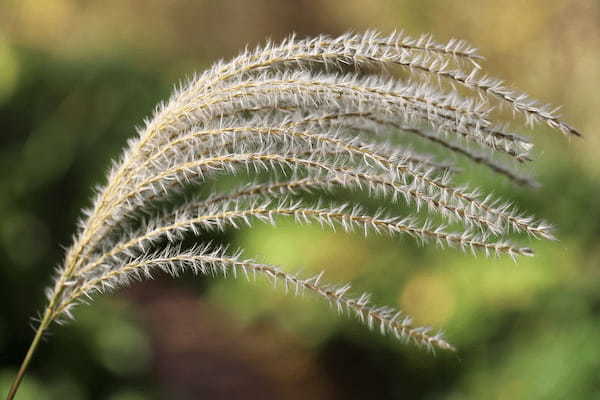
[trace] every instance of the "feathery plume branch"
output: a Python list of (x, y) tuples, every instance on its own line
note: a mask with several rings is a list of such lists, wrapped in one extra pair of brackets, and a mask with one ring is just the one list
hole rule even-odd
[[(176, 277), (185, 269), (201, 275), (262, 276), (281, 282), (292, 293), (310, 292), (379, 331), (430, 349), (454, 350), (441, 334), (431, 334), (431, 328), (413, 326), (411, 318), (393, 308), (370, 305), (368, 294), (352, 298), (349, 284), (333, 285), (321, 283), (321, 275), (303, 279), (278, 267), (242, 258), (240, 251), (229, 255), (225, 248), (201, 241), (203, 231), (251, 226), (256, 220), (272, 224), (281, 218), (291, 218), (299, 224), (317, 223), (326, 228), (392, 235), (405, 234), (423, 242), (470, 251), (515, 257), (533, 255), (533, 250), (505, 240), (510, 232), (525, 232), (535, 238), (554, 239), (550, 224), (517, 212), (513, 206), (452, 181), (461, 170), (434, 155), (415, 153), (398, 141), (425, 141), (438, 147), (441, 153), (456, 154), (517, 184), (536, 187), (537, 183), (504, 163), (508, 160), (531, 162), (532, 140), (515, 132), (496, 110), (500, 105), (524, 116), (528, 124), (543, 123), (565, 134), (579, 136), (580, 132), (559, 118), (556, 110), (481, 74), (482, 55), (464, 41), (435, 42), (429, 34), (414, 39), (402, 33), (384, 34), (369, 32), (299, 40), (293, 36), (278, 45), (270, 43), (225, 62), (221, 62), (177, 88), (170, 100), (159, 106), (113, 166), (91, 207), (87, 209), (61, 266), (55, 272), (54, 284), (47, 290), (48, 301), (35, 335), (7, 398), (13, 399), (41, 338), (53, 323), (74, 317), (73, 307), (101, 294), (153, 276), (159, 270)], [(340, 205), (309, 202), (302, 194), (319, 194), (336, 187), (406, 204), (413, 210), (401, 218), (393, 210), (370, 212), (348, 198)], [(184, 199), (175, 195), (191, 187), (203, 187), (226, 175), (250, 176), (251, 182), (231, 191)], [(200, 244), (184, 249), (184, 238), (196, 237)], [(445, 229), (444, 223), (459, 226), (452, 232)], [(439, 226), (432, 222), (432, 216), (445, 222)], [(454, 86), (464, 87), (459, 95)]]

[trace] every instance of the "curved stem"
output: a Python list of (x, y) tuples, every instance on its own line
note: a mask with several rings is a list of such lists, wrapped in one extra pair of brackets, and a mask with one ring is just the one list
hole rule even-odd
[(29, 364), (40, 342), (44, 332), (49, 325), (51, 321), (51, 313), (49, 307), (44, 314), (44, 316), (38, 328), (26, 355), (22, 362), (17, 375), (11, 387), (6, 400), (12, 400), (16, 394), (19, 387), (22, 381)]

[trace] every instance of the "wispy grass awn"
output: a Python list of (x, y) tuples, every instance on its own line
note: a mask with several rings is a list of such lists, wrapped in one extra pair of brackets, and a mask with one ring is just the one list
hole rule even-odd
[[(470, 188), (452, 183), (458, 170), (449, 162), (399, 146), (397, 136), (427, 143), (483, 166), (518, 185), (536, 186), (536, 182), (518, 171), (513, 165), (531, 161), (532, 141), (512, 131), (498, 110), (503, 106), (530, 125), (544, 123), (566, 135), (580, 136), (579, 132), (559, 118), (557, 111), (482, 74), (480, 63), (484, 60), (473, 47), (457, 39), (441, 45), (428, 35), (413, 39), (399, 32), (385, 36), (371, 31), (361, 34), (346, 34), (336, 38), (325, 36), (300, 40), (292, 37), (278, 45), (270, 43), (253, 51), (247, 51), (229, 62), (219, 62), (177, 89), (169, 101), (159, 106), (113, 166), (90, 209), (86, 210), (63, 263), (56, 271), (53, 285), (47, 290), (48, 303), (37, 326), (36, 334), (7, 397), (12, 400), (44, 332), (50, 325), (73, 317), (73, 308), (95, 295), (147, 278), (160, 269), (176, 276), (184, 269), (200, 274), (217, 273), (232, 276), (262, 275), (285, 283), (292, 293), (312, 292), (385, 334), (432, 349), (454, 349), (441, 334), (412, 324), (411, 318), (391, 308), (372, 305), (367, 294), (351, 297), (349, 285), (324, 284), (322, 274), (306, 278), (243, 257), (240, 251), (228, 252), (225, 248), (204, 242), (185, 249), (182, 239), (209, 231), (290, 217), (299, 223), (319, 223), (325, 226), (340, 226), (347, 231), (379, 232), (390, 235), (408, 234), (420, 241), (485, 253), (516, 257), (533, 255), (533, 250), (504, 240), (512, 232), (525, 232), (536, 238), (553, 239), (551, 226)], [(386, 211), (370, 212), (349, 200), (342, 204), (308, 203), (301, 194), (326, 190), (336, 187), (362, 191), (415, 205), (411, 215), (396, 215)], [(200, 197), (174, 196), (193, 185), (207, 185), (221, 176), (242, 173), (256, 176), (256, 180), (231, 191)], [(463, 228), (453, 231), (429, 221), (434, 214)]]

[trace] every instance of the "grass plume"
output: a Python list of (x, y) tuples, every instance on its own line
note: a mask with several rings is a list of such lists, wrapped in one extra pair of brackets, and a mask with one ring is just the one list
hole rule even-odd
[[(72, 243), (47, 292), (48, 301), (32, 343), (7, 398), (12, 400), (44, 332), (54, 323), (72, 319), (74, 307), (104, 293), (164, 271), (176, 277), (185, 269), (200, 275), (259, 276), (283, 283), (290, 293), (312, 293), (381, 332), (430, 349), (453, 350), (442, 334), (414, 325), (410, 317), (395, 309), (370, 304), (369, 294), (351, 296), (349, 284), (325, 284), (321, 276), (299, 277), (275, 266), (244, 258), (241, 252), (204, 242), (185, 249), (183, 240), (213, 229), (223, 230), (261, 222), (274, 224), (278, 218), (292, 218), (298, 223), (318, 223), (325, 227), (341, 226), (345, 231), (413, 236), (418, 241), (487, 254), (507, 255), (514, 258), (533, 255), (533, 250), (510, 242), (505, 238), (513, 232), (524, 232), (539, 239), (553, 239), (552, 226), (476, 190), (453, 182), (459, 171), (451, 162), (398, 145), (397, 138), (426, 143), (488, 169), (517, 185), (536, 186), (536, 182), (514, 167), (532, 160), (533, 141), (511, 130), (510, 122), (543, 123), (566, 135), (581, 136), (578, 131), (560, 119), (555, 110), (481, 73), (482, 56), (464, 41), (435, 42), (429, 34), (415, 39), (398, 32), (387, 35), (371, 32), (301, 39), (291, 37), (280, 44), (269, 43), (226, 62), (221, 62), (177, 88), (171, 98), (156, 109), (113, 166), (90, 208), (85, 211)], [(301, 194), (322, 192), (339, 187), (414, 206), (407, 216), (383, 210), (372, 213), (349, 199), (340, 203), (308, 202)], [(209, 185), (225, 175), (256, 175), (256, 179), (228, 192), (218, 192), (202, 197), (175, 196), (191, 187)], [(513, 112), (515, 122), (502, 119), (502, 106)], [(441, 219), (460, 228), (453, 231), (432, 222)]]

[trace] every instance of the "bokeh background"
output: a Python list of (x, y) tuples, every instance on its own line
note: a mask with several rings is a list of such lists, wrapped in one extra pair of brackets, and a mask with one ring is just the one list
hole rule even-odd
[(444, 330), (459, 352), (433, 355), (371, 332), (309, 297), (293, 298), (266, 283), (192, 277), (174, 281), (166, 277), (139, 284), (77, 310), (77, 322), (54, 328), (39, 350), (21, 389), (18, 399), (304, 399), (416, 398), (421, 399), (600, 399), (600, 245), (600, 2), (594, 0), (378, 1), (277, 0), (199, 1), (173, 0), (0, 0), (0, 299), (0, 394), (5, 394), (32, 337), (31, 318), (45, 306), (43, 291), (70, 241), (78, 217), (114, 158), (134, 131), (178, 81), (267, 38), (279, 40), (294, 32), (302, 36), (374, 28), (387, 32), (400, 28), (413, 35), (430, 31), (440, 42), (456, 37), (470, 41), (487, 57), (486, 70), (547, 102), (564, 105), (564, 117), (586, 134), (585, 139), (570, 141), (542, 126), (533, 130), (539, 158), (531, 168), (544, 186), (538, 190), (519, 189), (484, 171), (473, 171), (471, 177), (481, 186), (558, 225), (559, 242), (532, 242), (538, 256), (514, 263), (508, 258), (487, 259), (449, 250), (419, 247), (409, 240), (347, 235), (283, 223), (277, 229), (258, 224), (252, 230), (230, 231), (215, 238), (247, 249), (246, 254), (308, 273), (325, 268), (330, 281), (353, 281), (357, 291), (371, 290), (377, 303), (397, 305), (419, 321)]

